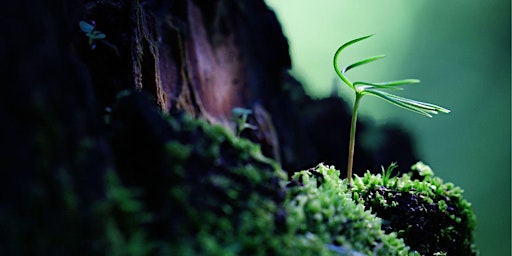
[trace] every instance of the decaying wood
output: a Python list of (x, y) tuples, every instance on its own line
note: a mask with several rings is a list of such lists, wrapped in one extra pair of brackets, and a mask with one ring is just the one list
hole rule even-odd
[[(269, 113), (259, 102), (265, 102), (265, 86), (249, 85), (247, 72), (252, 68), (248, 61), (256, 56), (246, 56), (255, 53), (247, 52), (241, 44), (240, 36), (235, 26), (246, 26), (242, 24), (236, 24), (224, 16), (229, 4), (240, 11), (240, 3), (232, 1), (214, 1), (207, 6), (214, 6), (207, 15), (213, 16), (214, 24), (209, 24), (203, 11), (195, 1), (187, 0), (180, 5), (181, 9), (153, 11), (135, 0), (133, 17), (134, 26), (132, 48), (134, 88), (153, 92), (156, 104), (165, 112), (176, 110), (182, 110), (193, 116), (205, 118), (211, 122), (223, 125), (233, 130), (235, 125), (231, 111), (236, 107), (251, 108), (260, 116), (255, 124), (260, 134), (265, 134), (259, 141), (273, 158), (279, 159), (278, 141), (275, 129), (266, 129), (274, 126), (270, 114), (263, 118), (263, 113)], [(277, 73), (285, 71), (288, 67), (287, 59)], [(219, 26), (223, 26), (222, 31), (216, 31)], [(278, 87), (277, 81), (274, 77), (274, 86)]]
[[(185, 1), (184, 10), (177, 10), (183, 12), (185, 20), (178, 20), (176, 15), (169, 9), (167, 13), (158, 13), (147, 10), (140, 3), (135, 2), (133, 43), (132, 48), (133, 68), (135, 88), (154, 87), (151, 91), (155, 92), (156, 102), (164, 112), (173, 109), (182, 109), (194, 116), (204, 117), (214, 123), (222, 124), (228, 127), (232, 126), (232, 109), (236, 107), (249, 107), (251, 93), (248, 87), (246, 72), (248, 67), (241, 52), (241, 47), (237, 44), (235, 30), (229, 26), (226, 30), (229, 32), (214, 41), (208, 33), (203, 13), (193, 0)], [(143, 67), (147, 65), (153, 66), (152, 73), (143, 72)], [(176, 36), (168, 42), (164, 35), (172, 33)], [(178, 57), (170, 55), (173, 52), (178, 52)], [(153, 78), (143, 79), (145, 75)], [(221, 11), (213, 9), (213, 13)]]

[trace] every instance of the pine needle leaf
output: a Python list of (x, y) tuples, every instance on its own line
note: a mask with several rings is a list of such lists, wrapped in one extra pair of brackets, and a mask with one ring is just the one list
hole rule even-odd
[(353, 86), (362, 85), (367, 85), (375, 88), (386, 89), (403, 89), (397, 86), (412, 84), (420, 83), (420, 80), (416, 79), (404, 79), (402, 80), (384, 82), (372, 83), (359, 81), (352, 83), (355, 85)]
[(371, 35), (364, 36), (356, 39), (354, 39), (346, 43), (339, 47), (340, 48), (336, 51), (338, 52), (349, 46), (358, 42), (366, 39), (374, 35), (375, 34), (371, 34)]
[(348, 86), (352, 89), (355, 90), (355, 88), (353, 84), (345, 77), (338, 67), (338, 59), (339, 55), (343, 49), (349, 46), (358, 42), (366, 39), (374, 35), (368, 35), (350, 41), (340, 46), (335, 53), (333, 59), (333, 65), (335, 70), (337, 74), (347, 86)]
[(342, 70), (342, 72), (343, 74), (352, 69), (359, 66), (370, 63), (385, 57), (385, 55), (377, 55), (357, 62), (349, 65)]
[(438, 114), (439, 112), (448, 113), (451, 111), (436, 105), (428, 103), (412, 100), (387, 93), (376, 90), (369, 89), (364, 91), (363, 93), (372, 95), (378, 97), (387, 101), (395, 105), (414, 112), (424, 115), (431, 118), (433, 114)]

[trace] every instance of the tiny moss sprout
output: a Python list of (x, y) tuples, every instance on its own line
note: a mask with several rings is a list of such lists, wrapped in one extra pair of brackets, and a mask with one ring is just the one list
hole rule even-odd
[(394, 178), (395, 177), (391, 177), (391, 175), (393, 171), (398, 165), (394, 162), (392, 162), (389, 167), (385, 170), (384, 167), (381, 167), (382, 173), (383, 186), (387, 186), (388, 181), (392, 178)]
[(115, 52), (116, 56), (120, 56), (119, 49), (115, 45), (111, 43), (106, 40), (106, 34), (103, 33), (97, 30), (96, 29), (96, 25), (94, 21), (91, 21), (92, 24), (89, 23), (84, 21), (80, 21), (79, 24), (80, 29), (88, 38), (89, 47), (93, 50), (96, 48), (96, 43), (98, 40), (102, 40), (100, 42), (111, 49)]
[(399, 86), (419, 83), (420, 81), (416, 79), (407, 79), (394, 81), (374, 83), (360, 81), (352, 82), (345, 76), (345, 73), (350, 70), (359, 66), (373, 62), (384, 57), (384, 55), (379, 55), (361, 60), (349, 65), (342, 69), (338, 68), (338, 58), (343, 49), (349, 46), (372, 36), (373, 35), (368, 35), (350, 41), (340, 46), (335, 53), (333, 60), (334, 69), (343, 82), (355, 92), (355, 99), (351, 123), (348, 161), (347, 172), (348, 184), (351, 184), (354, 153), (357, 116), (357, 112), (361, 98), (365, 95), (372, 95), (387, 101), (402, 108), (430, 117), (434, 114), (443, 113), (448, 113), (451, 111), (436, 105), (409, 99), (386, 92), (382, 90), (402, 90)]
[(247, 123), (248, 116), (252, 114), (252, 110), (243, 108), (236, 107), (232, 109), (232, 113), (237, 123), (236, 132), (237, 137), (240, 137), (241, 133), (246, 129), (256, 130), (257, 128), (256, 127), (252, 125)]
[(95, 49), (96, 48), (96, 44), (95, 40), (101, 39), (105, 39), (106, 35), (105, 34), (101, 32), (96, 30), (95, 22), (93, 20), (91, 24), (84, 21), (80, 21), (79, 24), (81, 31), (85, 33), (85, 35), (89, 38), (88, 42), (91, 49)]

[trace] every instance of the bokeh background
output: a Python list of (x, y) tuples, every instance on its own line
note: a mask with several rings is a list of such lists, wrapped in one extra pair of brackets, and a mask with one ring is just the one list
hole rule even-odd
[(398, 122), (414, 135), (417, 150), (424, 162), (430, 165), (438, 176), (463, 188), (466, 199), (472, 203), (478, 222), (476, 242), (482, 255), (511, 255), (511, 63), (511, 33), (510, 0), (467, 0), (463, 1), (403, 0), (369, 1), (329, 0), (266, 0), (267, 4), (276, 11), (289, 42), (293, 65), (292, 74), (302, 82), (309, 95), (320, 98), (325, 97), (337, 91), (351, 102), (353, 98), (352, 92), (344, 87), (340, 90), (332, 65), (333, 53), (342, 43), (361, 36), (372, 34), (376, 35), (346, 49), (339, 60), (345, 65), (361, 59), (379, 54), (386, 54), (387, 58), (352, 71), (348, 75), (352, 81), (361, 80), (375, 82), (417, 77), (423, 82), (418, 85), (409, 85), (400, 95), (441, 105), (453, 111), (447, 115), (438, 115), (431, 119), (401, 109), (375, 98), (365, 97), (360, 110), (361, 118), (371, 119), (378, 123)]

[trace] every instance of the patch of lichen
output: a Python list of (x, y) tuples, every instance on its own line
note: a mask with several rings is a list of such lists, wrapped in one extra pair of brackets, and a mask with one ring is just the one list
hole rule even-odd
[(332, 167), (321, 164), (315, 168), (297, 173), (292, 177), (289, 187), (289, 198), (287, 202), (288, 226), (296, 235), (301, 242), (324, 250), (318, 250), (324, 254), (359, 255), (409, 255), (409, 250), (401, 238), (397, 238), (395, 233), (386, 234), (381, 228), (381, 220), (365, 208), (364, 204), (359, 204), (353, 201), (348, 190), (346, 180), (339, 179), (340, 173)]
[(385, 178), (386, 175), (366, 173), (363, 177), (355, 177), (352, 190), (352, 196), (354, 200), (364, 205), (378, 216), (383, 219), (384, 229), (388, 232), (396, 232), (399, 238), (403, 238), (406, 244), (423, 255), (430, 255), (446, 253), (448, 255), (473, 255), (477, 254), (473, 241), (473, 234), (476, 224), (475, 217), (470, 204), (462, 196), (463, 190), (451, 183), (444, 183), (440, 178), (435, 176), (430, 167), (420, 162), (411, 168), (421, 178), (417, 179), (412, 178), (413, 174), (405, 174), (400, 177)]

